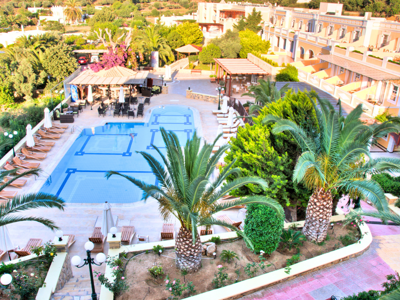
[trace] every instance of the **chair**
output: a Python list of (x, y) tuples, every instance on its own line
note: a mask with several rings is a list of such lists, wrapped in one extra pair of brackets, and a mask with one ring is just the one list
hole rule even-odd
[(6, 253), (7, 252), (0, 249), (0, 262), (4, 256)]
[(147, 235), (138, 235), (138, 243), (145, 242), (143, 243), (148, 243), (149, 241), (149, 236)]
[(127, 113), (128, 117), (128, 120), (131, 115), (134, 119), (135, 115), (133, 110), (128, 110), (128, 115)]
[(101, 231), (101, 227), (95, 227), (91, 237), (88, 239), (95, 244), (94, 249), (93, 248), (92, 252), (103, 252), (104, 250), (104, 246), (107, 237), (103, 235)]
[(144, 104), (142, 103), (138, 105), (138, 109), (137, 116), (141, 115), (143, 117)]
[(210, 228), (206, 231), (206, 226), (200, 226), (199, 229), (200, 235), (208, 235), (213, 234), (213, 229), (212, 227)]
[(120, 110), (116, 108), (117, 109), (114, 109), (113, 115), (115, 118), (116, 114), (119, 118), (120, 114)]
[(64, 236), (68, 236), (68, 239), (67, 248), (69, 248), (76, 242), (75, 237), (75, 235), (71, 234), (63, 234)]
[(150, 98), (148, 97), (149, 98), (145, 98), (144, 104), (146, 104), (150, 105)]
[(7, 191), (4, 190), (0, 191), (0, 199), (7, 200), (12, 199), (17, 196), (18, 191)]
[(27, 147), (26, 145), (26, 149), (30, 150), (31, 151), (44, 152), (48, 152), (50, 151), (52, 147), (50, 146), (46, 146), (36, 145), (32, 147)]
[(59, 134), (51, 134), (47, 133), (40, 129), (39, 128), (38, 133), (42, 138), (47, 139), (57, 139), (61, 138), (61, 135)]
[[(4, 169), (9, 171), (13, 170), (17, 170), (16, 173), (18, 175), (19, 175), (25, 172), (29, 171), (29, 169), (23, 167), (17, 168), (13, 166), (12, 165), (7, 163), (3, 167)], [(28, 176), (30, 176), (29, 174)]]
[(99, 106), (98, 111), (99, 116), (103, 115), (104, 118), (105, 114), (105, 109), (101, 109)]
[[(234, 222), (226, 215), (221, 215), (216, 217), (216, 219), (217, 219), (233, 226), (239, 229), (240, 230), (244, 229), (243, 228), (241, 225), (242, 222)], [(232, 231), (233, 230), (227, 227), (223, 227), (229, 232), (230, 232)]]
[[(17, 188), (21, 188), (26, 184), (27, 180), (27, 179), (26, 179), (21, 178), (17, 179), (10, 184), (10, 186), (12, 186)], [(9, 182), (12, 178), (6, 177), (3, 179), (3, 183), (5, 183)]]
[(32, 254), (31, 249), (39, 246), (42, 244), (42, 240), (40, 239), (29, 239), (29, 240), (25, 247), (21, 249), (15, 249), (14, 251), (19, 257), (26, 256)]
[(65, 129), (59, 129), (51, 127), (52, 128), (41, 128), (46, 132), (56, 134), (61, 134), (65, 132)]
[(61, 129), (68, 129), (69, 126), (68, 125), (64, 125), (58, 124), (53, 123), (52, 126), (53, 127)]
[(17, 157), (15, 157), (12, 159), (15, 164), (16, 165), (20, 167), (31, 169), (35, 169), (39, 167), (40, 165), (40, 163), (36, 163), (24, 161)]
[(43, 141), (39, 140), (38, 138), (34, 136), (34, 140), (36, 145), (38, 146), (45, 147), (53, 147), (55, 144), (55, 142)]
[(74, 106), (71, 106), (70, 108), (74, 115), (77, 115), (79, 118), (79, 105), (78, 107)]
[(130, 244), (136, 233), (135, 232), (135, 227), (133, 226), (122, 226), (121, 233), (121, 242), (124, 243)]
[(21, 151), (24, 156), (29, 159), (40, 160), (42, 160), (46, 158), (47, 154), (45, 153), (37, 153), (29, 151), (25, 148), (22, 148)]
[(137, 104), (138, 102), (138, 98), (137, 97), (133, 97), (131, 101), (131, 104)]
[(163, 224), (163, 226), (161, 234), (161, 240), (167, 240), (174, 239), (174, 225), (172, 224)]
[(127, 115), (128, 117), (128, 109), (125, 109), (125, 107), (122, 111), (122, 116)]

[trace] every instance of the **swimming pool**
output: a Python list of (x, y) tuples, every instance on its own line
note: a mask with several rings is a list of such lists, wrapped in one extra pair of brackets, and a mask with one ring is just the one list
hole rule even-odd
[(113, 203), (129, 203), (141, 200), (142, 193), (139, 189), (127, 180), (119, 176), (112, 176), (108, 181), (104, 176), (106, 172), (111, 170), (120, 172), (144, 181), (150, 184), (157, 184), (156, 178), (143, 157), (135, 151), (145, 151), (159, 159), (159, 156), (151, 145), (155, 145), (163, 150), (164, 146), (160, 130), (160, 126), (176, 133), (182, 145), (193, 135), (195, 127), (192, 110), (187, 107), (173, 105), (154, 109), (148, 123), (108, 123), (103, 126), (84, 129), (51, 174), (51, 179), (43, 185), (40, 191), (57, 195), (69, 203), (102, 203), (106, 201)]

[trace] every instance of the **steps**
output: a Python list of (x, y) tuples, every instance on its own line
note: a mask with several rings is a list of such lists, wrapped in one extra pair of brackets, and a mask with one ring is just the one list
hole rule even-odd
[[(78, 276), (74, 276), (69, 280), (61, 290), (57, 291), (52, 295), (51, 300), (91, 300), (91, 285), (89, 277)], [(100, 289), (101, 285), (99, 281), (95, 279), (95, 289), (98, 297), (99, 297)]]

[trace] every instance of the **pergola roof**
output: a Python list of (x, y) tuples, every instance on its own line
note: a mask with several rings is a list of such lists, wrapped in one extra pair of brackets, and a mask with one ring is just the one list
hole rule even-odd
[(344, 68), (351, 71), (379, 81), (395, 80), (399, 80), (400, 76), (396, 75), (368, 66), (364, 65), (360, 62), (354, 62), (354, 61), (337, 56), (333, 55), (318, 55), (317, 57), (322, 60)]
[(147, 77), (149, 72), (147, 71), (134, 71), (127, 68), (117, 66), (107, 70), (102, 70), (98, 72), (95, 72), (89, 69), (83, 72), (77, 77), (72, 80), (69, 84), (80, 85), (112, 85), (135, 84), (143, 84)]
[(186, 45), (181, 47), (180, 47), (174, 50), (178, 51), (176, 52), (185, 53), (190, 53), (199, 52), (201, 51), (192, 45)]
[(267, 72), (253, 63), (247, 59), (214, 59), (219, 66), (223, 69), (229, 74), (233, 75), (246, 74), (254, 74), (265, 75), (268, 73)]

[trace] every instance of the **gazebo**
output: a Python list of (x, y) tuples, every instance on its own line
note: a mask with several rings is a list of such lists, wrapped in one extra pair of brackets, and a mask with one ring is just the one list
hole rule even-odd
[(232, 75), (261, 75), (263, 76), (268, 74), (267, 72), (258, 66), (247, 59), (215, 59), (216, 65), (216, 73), (217, 81), (224, 78), (225, 82), (225, 87), (227, 92), (227, 96), (232, 96)]
[(196, 47), (192, 45), (188, 44), (190, 45), (187, 45), (180, 47), (174, 50), (180, 53), (189, 53), (190, 56), (190, 53), (197, 53), (201, 51)]
[[(103, 94), (106, 94), (111, 85), (120, 85), (118, 86), (128, 85), (129, 90), (129, 94), (131, 94), (133, 84), (134, 85), (144, 85), (147, 79), (149, 72), (147, 71), (136, 71), (120, 66), (116, 66), (109, 69), (108, 70), (104, 69), (98, 72), (95, 72), (89, 69), (83, 72), (77, 77), (73, 79), (68, 84), (77, 86), (83, 95), (84, 86), (93, 85), (101, 86), (104, 85), (108, 87), (100, 88), (103, 90)], [(119, 87), (114, 88), (110, 88), (117, 93), (119, 92)]]

